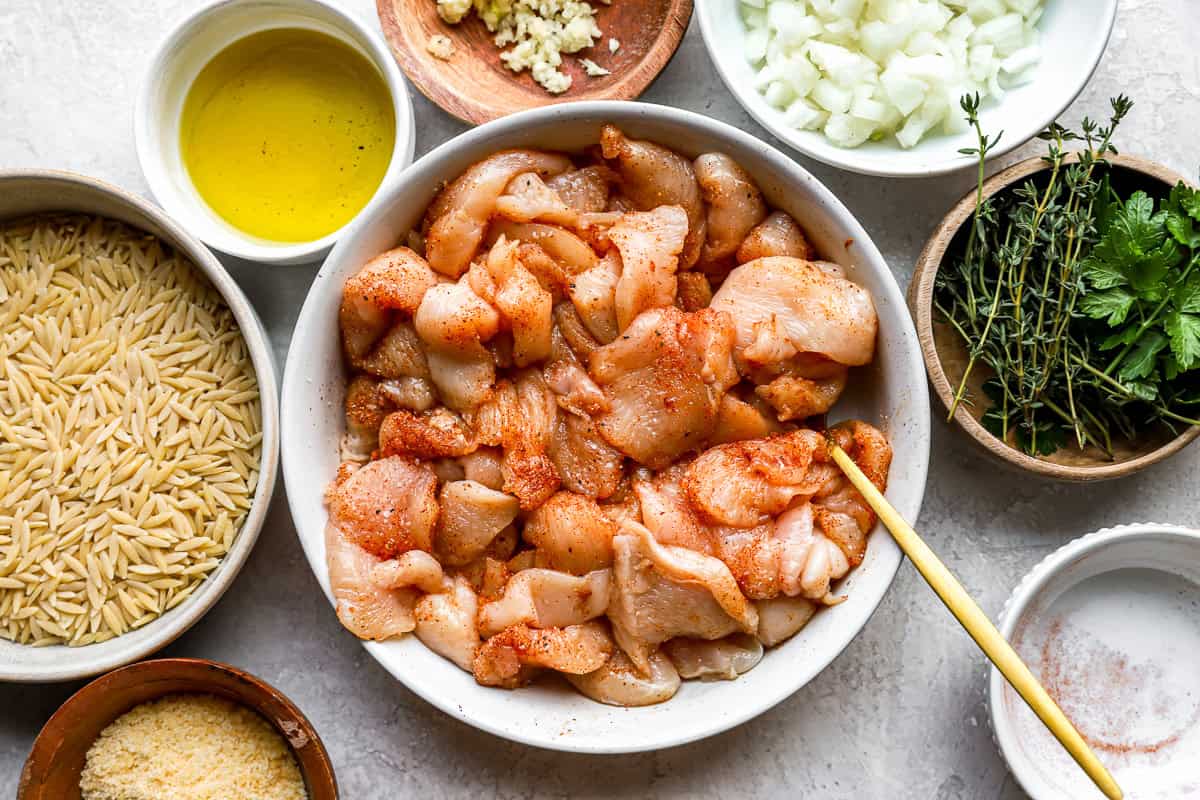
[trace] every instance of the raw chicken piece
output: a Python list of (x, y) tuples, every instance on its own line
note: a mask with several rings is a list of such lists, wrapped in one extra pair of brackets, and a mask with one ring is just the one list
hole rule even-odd
[(612, 540), (618, 527), (594, 500), (568, 491), (559, 491), (531, 513), (526, 523), (523, 534), (524, 539), (537, 548), (539, 562), (550, 568), (577, 575), (581, 575), (610, 566), (613, 559)]
[(615, 341), (595, 351), (590, 358), (590, 372), (607, 396), (612, 410), (596, 418), (602, 436), (621, 452), (652, 468), (663, 468), (681, 455), (699, 446), (713, 433), (721, 395), (738, 380), (730, 355), (733, 335), (730, 317), (709, 309), (685, 314), (672, 306), (645, 312)]
[(571, 276), (561, 262), (551, 256), (540, 245), (527, 243), (518, 243), (518, 260), (536, 279), (541, 287), (550, 293), (555, 303), (562, 301), (567, 295)]
[(578, 675), (566, 675), (567, 680), (586, 696), (599, 702), (622, 707), (637, 707), (651, 705), (668, 700), (677, 692), (681, 684), (681, 679), (672, 662), (658, 650), (650, 655), (648, 675), (643, 675), (618, 647), (604, 665), (594, 672)]
[(420, 412), (426, 411), (433, 407), (437, 399), (434, 387), (430, 381), (424, 378), (412, 377), (402, 377), (380, 381), (379, 388), (381, 394), (397, 408)]
[(827, 413), (839, 399), (847, 384), (849, 370), (845, 366), (823, 358), (798, 355), (792, 359), (785, 373), (756, 388), (755, 392), (775, 410), (778, 419), (782, 421), (807, 418), (816, 415)]
[(427, 359), (432, 381), (446, 404), (457, 411), (467, 412), (482, 402), (495, 379), (495, 365), (491, 355), (483, 345), (499, 331), (500, 317), (494, 308), (478, 296), (465, 279), (459, 282), (439, 284), (427, 291), (414, 317), (416, 332), (427, 348)]
[(615, 491), (622, 477), (624, 456), (605, 441), (591, 418), (572, 413), (563, 413), (558, 416), (548, 452), (565, 487), (572, 491), (591, 498), (605, 499)]
[(611, 570), (606, 569), (596, 570), (581, 577), (550, 569), (532, 568), (520, 571), (508, 581), (500, 598), (482, 606), (478, 613), (478, 627), (480, 634), (486, 638), (514, 625), (522, 624), (535, 628), (560, 628), (581, 624), (604, 614), (609, 604)]
[(578, 218), (578, 211), (566, 204), (562, 198), (535, 173), (530, 172), (518, 175), (510, 181), (503, 195), (496, 201), (496, 211), (500, 216), (516, 222), (525, 222), (538, 221), (558, 225), (573, 226)]
[(409, 249), (401, 247), (386, 252), (372, 259), (345, 282), (339, 316), (343, 347), (351, 364), (357, 367), (368, 357), (372, 348), (394, 322), (396, 312), (410, 315), (415, 312), (426, 290), (435, 284), (435, 277), (426, 261)]
[(448, 586), (440, 562), (427, 552), (420, 550), (410, 550), (393, 559), (379, 562), (372, 567), (370, 574), (371, 583), (381, 588), (392, 589), (412, 587), (423, 592), (441, 592)]
[(357, 365), (363, 371), (382, 378), (398, 379), (403, 378), (428, 379), (429, 373), (426, 358), (411, 322), (407, 320), (400, 320), (393, 323), (386, 333), (378, 340), (370, 351)]
[[(554, 310), (554, 317), (556, 328), (561, 334), (577, 357), (585, 361), (590, 357), (591, 353), (600, 347), (600, 343), (593, 336), (585, 326), (574, 306), (571, 302), (557, 304)], [(615, 316), (613, 327), (615, 331)]]
[(502, 236), (509, 240), (538, 246), (552, 258), (559, 262), (566, 274), (575, 275), (593, 267), (598, 263), (598, 257), (590, 245), (576, 234), (560, 227), (538, 223), (519, 223), (497, 218), (489, 227), (488, 244), (492, 244)]
[(698, 272), (684, 272), (677, 275), (677, 294), (675, 300), (677, 306), (686, 312), (695, 311), (706, 308), (710, 305), (713, 296), (713, 292), (709, 280), (705, 275)]
[(495, 380), (495, 365), (489, 352), (481, 346), (476, 346), (459, 355), (430, 351), (428, 357), (432, 380), (440, 398), (447, 406), (460, 413), (467, 414), (485, 400)]
[(728, 568), (720, 561), (685, 548), (659, 545), (646, 527), (626, 521), (614, 541), (614, 591), (610, 602), (609, 615), (617, 642), (644, 675), (650, 670), (650, 655), (660, 643), (679, 636), (716, 639), (738, 631), (752, 633), (758, 625), (757, 613), (742, 594)]
[(557, 402), (562, 409), (581, 415), (586, 415), (604, 412), (609, 408), (607, 399), (588, 373), (564, 335), (556, 325), (551, 333), (551, 352), (543, 371), (543, 376), (548, 386), (557, 396)]
[(431, 468), (399, 455), (369, 462), (327, 492), (330, 520), (343, 537), (380, 559), (393, 558), (411, 549), (430, 551), (433, 529), (438, 517), (438, 506), (435, 498), (436, 478)]
[(497, 201), (513, 178), (522, 173), (532, 172), (543, 177), (560, 173), (572, 168), (569, 159), (562, 155), (529, 150), (510, 150), (497, 153), (475, 164), (439, 193), (427, 211), (424, 229), (428, 262), (435, 271), (457, 279), (468, 267), (483, 239), (489, 220), (496, 208)]
[(399, 410), (388, 415), (383, 421), (379, 434), (379, 445), (383, 456), (406, 455), (422, 459), (429, 459), (461, 456), (474, 450), (477, 445), (466, 426), (458, 416), (444, 407), (439, 407), (431, 411), (418, 415), (406, 410)]
[(614, 300), (618, 329), (624, 331), (638, 315), (647, 310), (671, 305), (675, 299), (677, 281), (675, 275), (679, 262), (679, 257), (688, 229), (686, 212), (678, 206), (661, 206), (652, 211), (628, 213), (609, 229), (608, 237), (620, 253), (622, 268), (614, 290)]
[(706, 521), (719, 525), (748, 528), (758, 525), (786, 509), (794, 497), (813, 494), (819, 486), (807, 472), (816, 452), (824, 454), (825, 446), (822, 434), (805, 429), (761, 439), (739, 441), (710, 448), (693, 461), (682, 484), (689, 502)]
[(482, 447), (457, 459), (463, 468), (463, 479), (471, 480), (482, 484), (490, 489), (501, 490), (503, 480), (501, 468), (502, 458), (502, 451), (489, 447)]
[(362, 639), (385, 640), (413, 630), (415, 623), (413, 611), (419, 592), (412, 589), (393, 590), (378, 586), (372, 579), (372, 569), (380, 564), (380, 560), (344, 536), (338, 526), (331, 521), (326, 527), (326, 557), (331, 591), (334, 598), (338, 619), (347, 630)]
[(710, 308), (728, 313), (734, 321), (737, 333), (736, 353), (743, 360), (761, 365), (785, 360), (799, 353), (815, 353), (847, 366), (867, 364), (873, 358), (878, 320), (870, 295), (856, 284), (831, 274), (811, 262), (789, 257), (769, 257), (746, 263), (731, 272), (713, 298)]
[[(604, 344), (614, 341), (619, 333), (616, 306), (616, 289), (622, 273), (620, 254), (614, 250), (605, 255), (595, 266), (574, 276), (569, 287), (569, 295), (580, 320), (592, 337)], [(570, 336), (569, 332), (564, 329), (564, 334)]]
[(415, 634), (429, 649), (452, 661), (467, 672), (471, 673), (476, 651), (480, 643), (480, 638), (475, 625), (478, 603), (474, 590), (465, 578), (457, 576), (447, 591), (426, 595), (417, 602), (413, 612), (415, 620)]
[(819, 606), (807, 598), (782, 596), (775, 598), (755, 602), (759, 617), (757, 636), (765, 647), (775, 646), (796, 634), (810, 621)]
[(707, 215), (706, 238), (700, 256), (702, 262), (711, 263), (727, 258), (735, 253), (745, 238), (767, 215), (767, 208), (760, 191), (748, 173), (731, 157), (723, 153), (708, 153), (700, 156), (694, 161), (694, 171), (702, 196), (708, 207)]
[(435, 543), (435, 552), (444, 563), (450, 565), (464, 565), (480, 557), (498, 535), (514, 521), (519, 509), (516, 497), (489, 488), (472, 480), (461, 480), (443, 484), (439, 494), (441, 513)]
[(751, 599), (760, 600), (785, 595), (790, 597), (799, 596), (827, 603), (837, 602), (830, 594), (830, 583), (844, 576), (850, 568), (848, 560), (837, 544), (814, 527), (812, 507), (806, 502), (780, 515), (774, 523), (769, 522), (752, 529), (725, 529), (721, 537), (721, 558), (729, 567), (743, 593)]
[(618, 180), (616, 174), (604, 165), (592, 165), (558, 174), (548, 180), (547, 185), (569, 206), (580, 213), (603, 212), (607, 205), (610, 185)]
[(732, 680), (756, 666), (763, 657), (763, 645), (755, 636), (747, 634), (734, 634), (725, 638), (711, 641), (684, 637), (673, 639), (663, 645), (663, 650), (675, 667), (682, 679), (720, 680)]
[(535, 508), (547, 499), (560, 485), (560, 477), (547, 452), (556, 423), (557, 402), (538, 370), (526, 369), (517, 374), (514, 384), (503, 380), (496, 386), (489, 399), (477, 409), (472, 422), (481, 444), (503, 446), (502, 473), (504, 491), (517, 496), (524, 510)]
[(760, 407), (727, 393), (722, 397), (715, 429), (709, 440), (710, 446), (739, 441), (764, 438), (772, 434), (781, 432), (783, 428), (772, 415), (765, 413)]
[(379, 381), (367, 375), (358, 375), (353, 378), (347, 387), (345, 406), (347, 432), (340, 444), (340, 455), (343, 461), (366, 462), (378, 448), (380, 425), (385, 417), (394, 407), (390, 400), (380, 389)]
[[(876, 516), (865, 500), (836, 467), (830, 477), (813, 495), (813, 509), (818, 527), (843, 550), (851, 566), (859, 566), (866, 550), (866, 537), (876, 523)], [(881, 432), (868, 424), (860, 421), (850, 421), (830, 429), (830, 434), (880, 491), (885, 491), (892, 457), (890, 444)]]
[(704, 204), (691, 162), (673, 151), (652, 142), (629, 139), (614, 125), (606, 125), (602, 128), (600, 141), (602, 154), (619, 175), (622, 194), (640, 211), (649, 211), (664, 205), (681, 206), (687, 215), (687, 237), (680, 255), (680, 269), (687, 269), (697, 261), (706, 235), (706, 225)]
[(551, 293), (543, 288), (536, 278), (521, 262), (518, 256), (519, 244), (501, 236), (492, 247), (483, 265), (473, 265), (468, 273), (470, 282), (475, 294), (491, 303), (501, 314), (503, 323), (513, 334), (512, 362), (521, 367), (546, 359), (550, 354), (553, 300)]
[(527, 682), (531, 676), (530, 668), (547, 668), (570, 674), (584, 674), (598, 670), (608, 659), (614, 650), (612, 640), (602, 622), (591, 621), (582, 624), (563, 628), (537, 629), (522, 625), (513, 626), (484, 641), (477, 651), (473, 664), (473, 671), (477, 681), (483, 685), (515, 688)]
[(813, 259), (816, 253), (807, 240), (801, 228), (791, 216), (781, 211), (775, 211), (770, 214), (758, 225), (752, 229), (737, 248), (736, 257), (738, 265), (766, 257), (785, 256), (809, 260)]
[(642, 522), (660, 544), (684, 547), (706, 555), (717, 555), (716, 541), (711, 530), (700, 521), (687, 501), (680, 486), (680, 481), (686, 471), (686, 465), (675, 465), (655, 476), (653, 480), (634, 480), (634, 490), (639, 500)]

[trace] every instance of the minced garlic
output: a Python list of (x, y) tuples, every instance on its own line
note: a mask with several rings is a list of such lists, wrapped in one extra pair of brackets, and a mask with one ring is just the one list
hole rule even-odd
[(88, 750), (79, 785), (84, 800), (307, 800), (303, 779), (288, 744), (269, 723), (252, 710), (213, 695), (172, 695), (137, 706), (108, 725)]
[[(593, 45), (602, 35), (595, 21), (595, 9), (585, 0), (472, 0), (476, 13), (494, 35), (494, 42), (499, 47), (513, 46), (501, 55), (502, 60), (514, 73), (529, 69), (533, 78), (549, 92), (559, 94), (571, 88), (571, 78), (560, 70), (563, 53), (574, 53)], [(437, 10), (443, 20), (451, 24), (461, 21), (473, 6), (471, 0), (437, 0)]]
[(454, 45), (450, 38), (444, 35), (437, 34), (430, 37), (426, 46), (427, 51), (435, 57), (441, 60), (448, 60), (453, 56), (454, 50)]

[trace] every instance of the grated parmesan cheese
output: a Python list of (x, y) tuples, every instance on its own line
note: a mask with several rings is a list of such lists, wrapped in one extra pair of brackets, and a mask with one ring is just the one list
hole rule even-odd
[(88, 750), (80, 784), (83, 800), (300, 800), (308, 798), (302, 777), (291, 750), (275, 729), (254, 711), (224, 699), (207, 695), (172, 695), (137, 706), (108, 725)]

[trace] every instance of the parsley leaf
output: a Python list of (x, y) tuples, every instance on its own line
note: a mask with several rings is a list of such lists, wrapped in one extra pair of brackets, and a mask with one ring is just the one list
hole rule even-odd
[(1196, 192), (1180, 182), (1172, 190), (1168, 199), (1164, 204), (1167, 214), (1165, 225), (1167, 229), (1179, 244), (1192, 249), (1200, 249), (1200, 229), (1196, 224), (1200, 219), (1200, 192)]
[(1081, 297), (1079, 301), (1081, 311), (1091, 318), (1096, 319), (1105, 319), (1109, 326), (1113, 327), (1123, 324), (1136, 300), (1135, 296), (1124, 289), (1118, 287), (1104, 291), (1092, 292)]
[[(1154, 211), (1154, 201), (1143, 191), (1133, 193), (1113, 219), (1084, 265), (1084, 272), (1098, 288), (1109, 288), (1121, 284), (1113, 282), (1116, 273), (1122, 274), (1126, 282), (1139, 294), (1152, 300), (1161, 299), (1165, 290), (1162, 284), (1169, 270), (1181, 260), (1182, 254), (1176, 241), (1169, 237), (1165, 224), (1168, 214), (1166, 210)], [(1103, 280), (1097, 280), (1094, 276), (1104, 276)]]
[(1190, 276), (1187, 280), (1182, 282), (1175, 288), (1173, 300), (1175, 305), (1180, 311), (1188, 313), (1200, 313), (1200, 272)]
[(1145, 332), (1138, 340), (1136, 344), (1124, 360), (1118, 373), (1121, 380), (1126, 381), (1149, 377), (1154, 371), (1158, 354), (1168, 345), (1168, 338), (1158, 330), (1151, 329)]
[(1167, 315), (1164, 321), (1164, 328), (1170, 340), (1171, 351), (1177, 361), (1179, 371), (1186, 372), (1200, 364), (1200, 315), (1175, 311)]

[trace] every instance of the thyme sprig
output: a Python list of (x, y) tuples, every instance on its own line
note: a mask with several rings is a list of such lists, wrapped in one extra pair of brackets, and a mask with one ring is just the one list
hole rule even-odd
[(981, 385), (990, 404), (981, 420), (990, 431), (1033, 455), (1048, 455), (1072, 441), (1081, 449), (1091, 445), (1112, 456), (1116, 436), (1130, 439), (1149, 424), (1195, 424), (1200, 400), (1200, 355), (1200, 196), (1180, 184), (1158, 212), (1144, 192), (1122, 199), (1112, 186), (1107, 156), (1117, 153), (1112, 136), (1133, 105), (1125, 95), (1113, 99), (1107, 121), (1082, 120), (1078, 132), (1054, 122), (1039, 137), (1046, 142), (1045, 169), (1005, 191), (984, 197), (984, 162), (1002, 136), (985, 134), (979, 116), (980, 98), (964, 96), (960, 105), (976, 138), (976, 146), (959, 151), (978, 158), (976, 203), (969, 227), (948, 254), (935, 280), (934, 307), (966, 345), (968, 361), (954, 394), (950, 416), (964, 403), (971, 403), (971, 376), (983, 367), (992, 374)]

